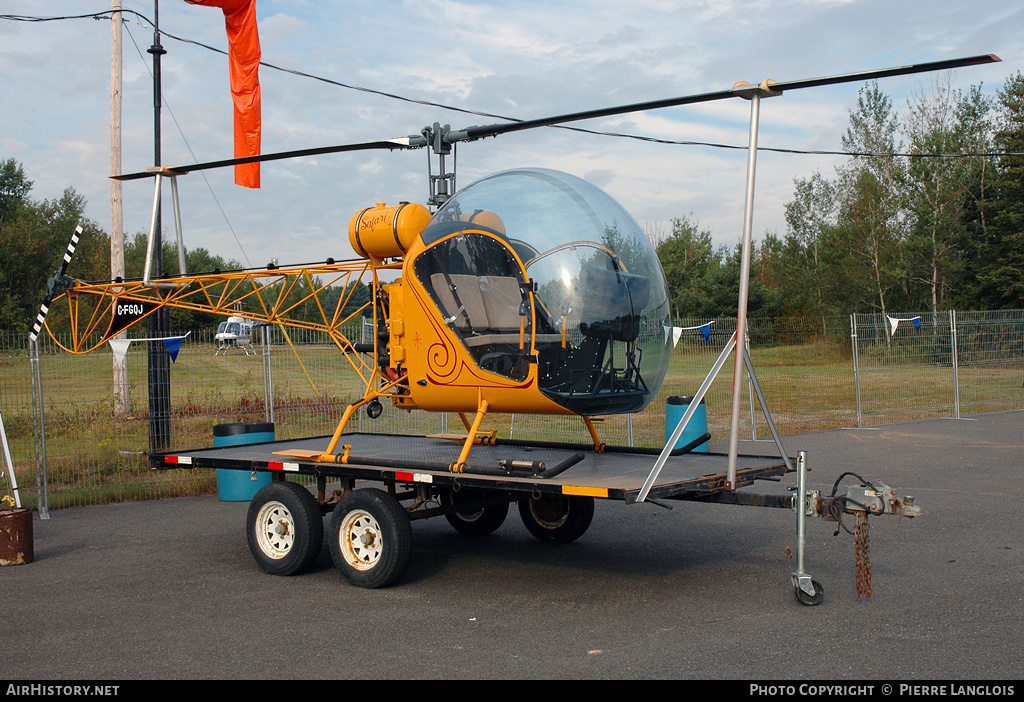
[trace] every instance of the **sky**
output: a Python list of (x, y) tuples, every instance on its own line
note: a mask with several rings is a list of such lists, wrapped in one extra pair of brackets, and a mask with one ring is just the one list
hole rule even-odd
[[(441, 105), (523, 119), (729, 89), (735, 82), (787, 81), (992, 53), (1004, 62), (945, 74), (890, 78), (878, 82), (899, 111), (916, 95), (930, 94), (937, 78), (965, 91), (977, 84), (991, 97), (1024, 65), (1024, 6), (1017, 0), (631, 0), (345, 0), (257, 0), (257, 14), (263, 62), (341, 83)], [(352, 258), (346, 230), (353, 214), (378, 202), (425, 201), (428, 194), (427, 150), (324, 155), (263, 164), (260, 190), (234, 186), (232, 168), (194, 173), (178, 178), (184, 243), (253, 266)], [(87, 199), (86, 217), (110, 230), (110, 20), (83, 19), (30, 23), (0, 19), (0, 159), (16, 158), (34, 184), (30, 197), (54, 200), (69, 186)], [(544, 128), (458, 145), (458, 188), (497, 171), (526, 166), (553, 168), (587, 179), (619, 201), (654, 239), (670, 233), (672, 218), (687, 217), (711, 232), (715, 244), (734, 246), (742, 236), (747, 157), (744, 150), (653, 143)], [(342, 87), (263, 66), (260, 70), (264, 153), (406, 136), (436, 122), (454, 129), (499, 121)], [(227, 56), (165, 36), (163, 60), (162, 161), (177, 165), (229, 158), (234, 154)], [(789, 92), (761, 103), (759, 145), (771, 148), (838, 151), (862, 83)], [(735, 99), (576, 123), (587, 128), (676, 140), (747, 146), (750, 103)], [(129, 15), (123, 37), (122, 171), (135, 173), (153, 165), (152, 27)], [(758, 157), (753, 235), (786, 234), (785, 204), (793, 198), (794, 181), (818, 173), (832, 178), (844, 157), (760, 152)], [(159, 3), (160, 28), (169, 34), (227, 50), (221, 10), (165, 0)], [(0, 14), (47, 17), (109, 10), (109, 0), (0, 0)], [(124, 228), (129, 236), (148, 230), (154, 196), (151, 179), (124, 184)], [(124, 7), (153, 19), (154, 2), (125, 2)], [(174, 232), (170, 195), (164, 197), (164, 226)]]

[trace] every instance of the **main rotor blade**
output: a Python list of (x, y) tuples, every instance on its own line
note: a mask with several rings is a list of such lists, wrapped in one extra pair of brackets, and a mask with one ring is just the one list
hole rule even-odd
[(141, 172), (111, 176), (114, 180), (127, 181), (150, 177), (162, 172), (172, 175), (179, 175), (194, 171), (218, 168), (253, 163), (324, 154), (377, 149), (407, 149), (418, 148), (426, 144), (426, 140), (421, 136), (413, 136), (375, 141), (289, 151), (208, 162), (184, 166), (169, 166), (156, 168)]
[(844, 74), (835, 76), (801, 80), (775, 84), (770, 86), (772, 90), (781, 91), (861, 81), (874, 80), (889, 77), (927, 72), (950, 70), (969, 66), (1000, 62), (1000, 58), (993, 54), (933, 62)]
[[(578, 121), (684, 105), (715, 101), (741, 96), (734, 89), (592, 110), (538, 119), (474, 127), (450, 132), (448, 141), (467, 141), (545, 126), (553, 126)], [(770, 89), (776, 92), (852, 82), (873, 80), (888, 77), (933, 71), (949, 70), (962, 67), (992, 63), (1002, 61), (996, 55), (989, 54), (978, 56), (845, 74), (834, 76), (770, 84)]]
[[(554, 126), (577, 121), (741, 97), (734, 88), (715, 92), (657, 100), (566, 114), (544, 118), (473, 127), (448, 133), (445, 137), (446, 142), (468, 141), (546, 126)], [(426, 136), (414, 135), (408, 137), (282, 152), (182, 166), (161, 166), (142, 172), (111, 176), (113, 179), (125, 181), (151, 177), (159, 173), (174, 175), (200, 170), (315, 155), (377, 149), (410, 149), (428, 146)], [(983, 55), (817, 78), (770, 84), (771, 90), (778, 93), (792, 90), (925, 72), (947, 70), (1002, 61), (996, 55)]]

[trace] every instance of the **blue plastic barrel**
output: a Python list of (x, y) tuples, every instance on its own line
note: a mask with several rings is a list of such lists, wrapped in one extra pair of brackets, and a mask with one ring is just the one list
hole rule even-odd
[[(219, 500), (224, 501), (250, 501), (261, 488), (271, 482), (272, 477), (269, 472), (254, 472), (230, 469), (215, 469)], [(214, 447), (225, 447), (275, 441), (275, 423), (261, 423), (232, 423), (215, 425), (213, 429)]]
[[(703, 398), (691, 417), (687, 425), (673, 448), (679, 448), (704, 435), (708, 430), (706, 404)], [(666, 411), (665, 438), (667, 442), (683, 417), (693, 400), (691, 396), (684, 397), (672, 396), (666, 399)], [(709, 452), (708, 441), (693, 449), (694, 452)]]

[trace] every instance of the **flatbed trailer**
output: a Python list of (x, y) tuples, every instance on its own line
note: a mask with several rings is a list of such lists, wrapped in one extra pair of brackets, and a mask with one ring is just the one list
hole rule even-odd
[[(213, 468), (272, 474), (272, 480), (255, 494), (247, 513), (247, 539), (255, 560), (268, 574), (289, 575), (308, 569), (320, 554), (324, 537), (323, 516), (332, 513), (326, 532), (334, 564), (348, 581), (360, 587), (384, 587), (398, 580), (409, 562), (412, 537), (411, 522), (443, 515), (456, 530), (469, 536), (491, 533), (502, 524), (514, 502), (527, 529), (540, 540), (570, 542), (580, 537), (591, 524), (595, 499), (616, 500), (628, 504), (638, 501), (660, 450), (618, 447), (599, 447), (548, 442), (500, 441), (474, 446), (467, 466), (459, 473), (449, 469), (458, 458), (462, 445), (451, 437), (353, 433), (343, 435), (334, 463), (312, 458), (324, 452), (332, 437), (326, 436), (152, 454), (154, 468)], [(848, 498), (825, 498), (804, 488), (805, 457), (802, 451), (795, 460), (777, 456), (739, 455), (734, 488), (743, 488), (761, 481), (778, 481), (789, 472), (800, 472), (797, 493), (758, 493), (729, 488), (727, 477), (728, 454), (689, 452), (707, 436), (668, 456), (643, 499), (664, 506), (663, 501), (698, 501), (792, 509), (798, 515), (799, 567), (793, 578), (795, 594), (804, 605), (821, 602), (821, 586), (803, 571), (803, 519), (812, 515), (840, 518), (836, 508), (875, 514), (908, 507), (888, 491), (878, 490), (877, 506), (861, 490), (852, 510)], [(306, 485), (287, 476), (315, 477), (315, 495)], [(806, 496), (805, 510), (796, 510), (798, 492)], [(384, 488), (356, 486), (356, 481), (378, 483)], [(338, 486), (328, 494), (328, 484)]]

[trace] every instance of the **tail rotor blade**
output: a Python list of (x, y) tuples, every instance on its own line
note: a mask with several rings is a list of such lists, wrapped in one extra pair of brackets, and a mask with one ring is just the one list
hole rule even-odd
[(78, 224), (72, 236), (61, 263), (54, 277), (50, 278), (48, 282), (48, 290), (29, 336), (31, 342), (35, 342), (42, 329), (52, 301), (55, 296), (60, 285), (65, 276), (72, 257), (83, 232), (82, 226)]

